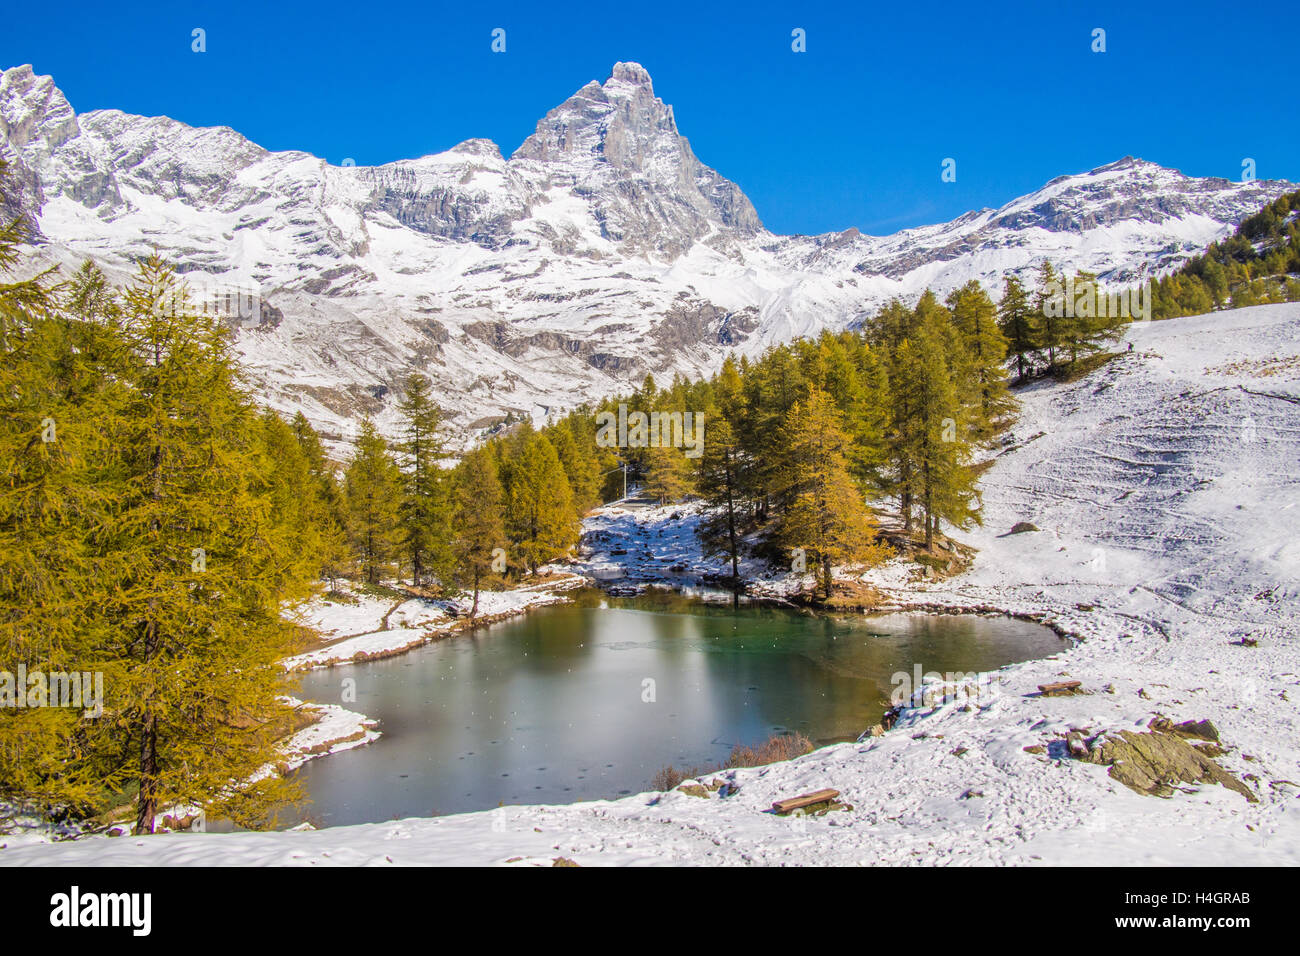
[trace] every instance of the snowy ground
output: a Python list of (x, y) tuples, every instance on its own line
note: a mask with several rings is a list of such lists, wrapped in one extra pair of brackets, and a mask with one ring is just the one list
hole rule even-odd
[[(1079, 383), (1037, 386), (1024, 395), (1023, 416), (985, 481), (986, 527), (961, 538), (980, 550), (972, 571), (945, 582), (920, 587), (896, 564), (868, 576), (906, 606), (993, 608), (1035, 616), (1084, 639), (1055, 657), (1006, 668), (995, 695), (974, 703), (912, 709), (886, 735), (824, 749), (789, 763), (716, 775), (733, 785), (704, 799), (677, 792), (566, 806), (501, 808), (483, 813), (304, 832), (99, 839), (0, 850), (7, 864), (408, 864), (441, 863), (547, 865), (560, 856), (582, 864), (1037, 863), (1259, 865), (1300, 863), (1300, 663), (1296, 634), (1300, 565), (1295, 504), (1300, 500), (1300, 305), (1280, 305), (1136, 326), (1129, 333), (1132, 351)], [(1192, 785), (1166, 799), (1138, 795), (1108, 777), (1104, 768), (1062, 757), (1061, 737), (1069, 730), (1143, 729), (1157, 713), (1178, 720), (1210, 718), (1228, 751), (1219, 761), (1259, 796), (1256, 804), (1218, 785)], [(608, 508), (592, 528), (608, 531), (647, 521), (651, 556), (690, 567), (689, 517)], [(806, 819), (777, 818), (767, 811), (775, 799), (833, 786), (854, 809)], [(1082, 681), (1085, 695), (1038, 697), (1036, 685), (1065, 677)], [(615, 568), (620, 559), (598, 542), (587, 563)], [(1007, 535), (1017, 521), (1032, 521), (1041, 531)]]
[[(326, 642), (322, 646), (287, 659), (283, 662), (288, 670), (301, 670), (330, 666), (401, 653), (470, 625), (471, 596), (465, 596), (452, 600), (407, 599), (394, 601), (350, 593), (345, 600), (321, 597), (306, 603), (297, 611), (297, 619), (322, 635)], [(576, 578), (499, 592), (480, 592), (477, 623), (497, 619), (563, 600), (562, 590), (580, 583)]]

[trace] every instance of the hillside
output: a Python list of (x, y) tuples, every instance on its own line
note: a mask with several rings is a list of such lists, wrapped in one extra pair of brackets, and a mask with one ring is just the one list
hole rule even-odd
[[(485, 813), (306, 832), (224, 835), (184, 834), (9, 847), (0, 858), (8, 864), (265, 863), (313, 865), (461, 863), (530, 865), (565, 856), (583, 865), (694, 863), (1002, 863), (1296, 865), (1300, 860), (1300, 672), (1296, 665), (1300, 558), (1294, 509), (1299, 498), (1300, 304), (1279, 304), (1129, 327), (1132, 348), (1081, 381), (1037, 384), (1023, 392), (1023, 415), (984, 479), (985, 528), (960, 538), (980, 551), (972, 571), (939, 584), (916, 583), (908, 567), (890, 564), (870, 575), (902, 606), (1000, 610), (1034, 616), (1080, 639), (1054, 658), (1008, 667), (993, 698), (909, 709), (888, 734), (820, 750), (790, 763), (721, 774), (740, 788), (733, 796), (702, 799), (680, 792), (561, 807), (510, 807)], [(1145, 730), (1157, 715), (1177, 722), (1211, 720), (1221, 737), (1221, 763), (1255, 800), (1213, 783), (1176, 788), (1167, 799), (1136, 794), (1096, 766), (1067, 756), (1067, 734)], [(854, 811), (806, 820), (781, 819), (764, 812), (776, 798), (828, 786), (839, 789)], [(1068, 678), (1082, 681), (1084, 695), (1041, 698), (1036, 685)], [(1016, 522), (1033, 522), (1038, 531), (1008, 534)]]

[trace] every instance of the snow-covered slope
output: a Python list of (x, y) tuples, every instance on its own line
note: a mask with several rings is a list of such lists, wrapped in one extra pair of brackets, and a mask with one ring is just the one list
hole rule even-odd
[[(973, 571), (941, 584), (916, 585), (898, 565), (872, 574), (903, 604), (1002, 609), (1037, 616), (1084, 639), (1054, 658), (1007, 667), (992, 698), (912, 710), (886, 735), (822, 749), (790, 763), (720, 774), (738, 789), (731, 795), (645, 794), (616, 801), (545, 807), (507, 807), (490, 812), (298, 833), (101, 838), (0, 850), (0, 864), (280, 864), (319, 865), (455, 863), (545, 865), (562, 856), (583, 864), (1001, 863), (1295, 865), (1300, 861), (1300, 555), (1296, 509), (1300, 494), (1300, 305), (1287, 304), (1132, 326), (1127, 335), (1136, 348), (1082, 381), (1030, 390), (1012, 439), (985, 477), (986, 527), (965, 538), (980, 550)], [(1178, 721), (1210, 719), (1221, 733), (1222, 765), (1244, 782), (1258, 803), (1217, 784), (1185, 786), (1167, 799), (1136, 794), (1109, 777), (1104, 768), (1064, 756), (1068, 731), (1144, 730), (1156, 714)], [(854, 809), (801, 821), (767, 813), (773, 800), (825, 787), (838, 788)], [(1036, 685), (1069, 677), (1083, 683), (1084, 695), (1041, 698)], [(1041, 531), (1007, 535), (1018, 521), (1031, 521)]]
[(1004, 274), (1029, 272), (1044, 258), (1118, 282), (1175, 265), (1289, 187), (1286, 183), (1193, 179), (1141, 160), (1125, 159), (1085, 174), (1063, 177), (1001, 209), (972, 212), (952, 222), (875, 238), (850, 230), (816, 237), (780, 237), (767, 232), (741, 189), (698, 161), (642, 66), (620, 62), (604, 83), (590, 82), (552, 110), (508, 160), (490, 140), (473, 139), (438, 154), (376, 167), (335, 166), (302, 152), (268, 152), (229, 128), (193, 128), (167, 118), (145, 118), (110, 110), (77, 114), (52, 81), (23, 65), (0, 73), (0, 153), (14, 164), (22, 206), (36, 217), (48, 258), (71, 263), (91, 254), (120, 278), (134, 259), (157, 248), (184, 271), (204, 298), (242, 291), (261, 298), (239, 330), (237, 347), (257, 389), (284, 411), (301, 408), (330, 434), (345, 439), (363, 410), (390, 427), (404, 375), (414, 368), (429, 373), (458, 425), (481, 424), (512, 410), (540, 417), (621, 388), (646, 373), (711, 371), (731, 349), (754, 353), (773, 343), (858, 322), (891, 296), (913, 297), (928, 285), (943, 293), (974, 277), (999, 290)]

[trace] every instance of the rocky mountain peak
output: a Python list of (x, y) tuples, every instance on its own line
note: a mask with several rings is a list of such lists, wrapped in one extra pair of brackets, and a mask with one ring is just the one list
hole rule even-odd
[(502, 159), (500, 148), (493, 140), (485, 138), (473, 138), (462, 142), (451, 148), (450, 153), (462, 154), (487, 157), (495, 159)]
[(639, 63), (617, 62), (604, 83), (589, 82), (547, 114), (511, 157), (511, 163), (535, 164), (552, 185), (565, 185), (590, 200), (603, 237), (619, 244), (626, 251), (674, 259), (706, 236), (723, 245), (735, 238), (753, 236), (763, 228), (753, 207), (740, 188), (697, 160), (687, 140), (679, 134), (672, 108), (655, 95), (650, 75)]
[(657, 152), (668, 160), (681, 159), (682, 147), (671, 108), (654, 95), (652, 82), (647, 71), (636, 63), (617, 63), (605, 83), (589, 82), (540, 120), (535, 131), (513, 154), (512, 159), (525, 159), (543, 162), (602, 162), (643, 172), (646, 159)]
[(0, 143), (6, 144), (16, 154), (30, 153), (44, 157), (78, 133), (77, 115), (51, 77), (36, 75), (29, 63), (0, 72)]
[(647, 92), (653, 95), (652, 81), (649, 73), (641, 64), (629, 61), (615, 63), (607, 80), (605, 86), (609, 87), (612, 82), (616, 82), (644, 88)]

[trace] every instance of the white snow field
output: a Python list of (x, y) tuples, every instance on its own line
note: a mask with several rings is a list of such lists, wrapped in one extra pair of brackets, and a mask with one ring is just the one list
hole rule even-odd
[[(1294, 541), (1300, 492), (1300, 305), (1275, 305), (1131, 327), (1133, 349), (1078, 383), (1035, 386), (1023, 394), (1023, 416), (985, 480), (986, 527), (960, 537), (980, 550), (972, 571), (946, 582), (919, 586), (896, 564), (870, 574), (902, 604), (997, 609), (1036, 616), (1082, 640), (1052, 658), (1005, 668), (996, 695), (979, 701), (908, 710), (888, 734), (822, 749), (787, 764), (718, 773), (733, 786), (702, 798), (676, 791), (566, 806), (509, 807), (481, 813), (304, 832), (102, 837), (0, 850), (6, 864), (549, 865), (560, 856), (584, 865), (669, 864), (1208, 864), (1221, 866), (1300, 863), (1300, 667), (1296, 634), (1300, 549)], [(1061, 739), (1069, 730), (1143, 729), (1159, 713), (1176, 721), (1210, 719), (1222, 734), (1223, 766), (1244, 781), (1259, 802), (1217, 785), (1184, 786), (1168, 798), (1139, 795), (1109, 777), (1105, 768), (1065, 757)], [(791, 820), (768, 813), (774, 800), (826, 787), (838, 788), (853, 810)], [(1039, 697), (1037, 684), (1067, 678), (1081, 681), (1086, 693), (1070, 697)], [(1038, 531), (1006, 535), (1018, 521), (1033, 522)]]

